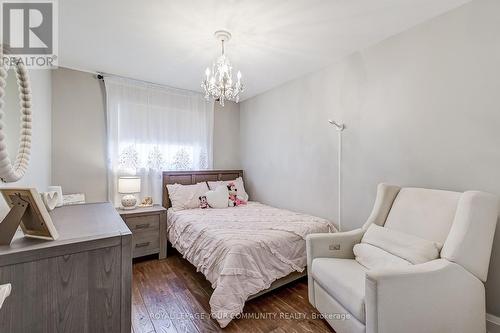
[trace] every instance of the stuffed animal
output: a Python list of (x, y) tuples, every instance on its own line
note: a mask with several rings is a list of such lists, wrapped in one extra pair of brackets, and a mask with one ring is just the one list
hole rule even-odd
[(205, 196), (200, 196), (199, 199), (200, 203), (199, 207), (202, 209), (204, 209), (209, 208), (209, 203), (208, 205), (207, 197)]
[(229, 194), (228, 206), (231, 207), (239, 206), (241, 205), (245, 205), (246, 203), (247, 202), (243, 200), (239, 197), (238, 197), (236, 185), (232, 182), (231, 182), (227, 184), (227, 186)]

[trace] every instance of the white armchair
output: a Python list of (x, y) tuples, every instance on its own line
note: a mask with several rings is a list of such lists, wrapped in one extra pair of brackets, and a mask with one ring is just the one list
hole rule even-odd
[[(486, 332), (485, 291), (484, 286), (487, 276), (492, 244), (498, 216), (498, 198), (485, 192), (470, 191), (462, 193), (447, 191), (400, 187), (380, 184), (372, 213), (362, 228), (335, 234), (312, 234), (307, 237), (307, 254), (309, 277), (309, 300), (324, 316), (337, 333), (356, 333), (360, 332), (377, 333), (435, 333)], [(438, 243), (443, 245), (438, 259), (419, 264), (369, 270), (356, 261), (353, 251), (354, 245), (360, 242), (371, 223)]]

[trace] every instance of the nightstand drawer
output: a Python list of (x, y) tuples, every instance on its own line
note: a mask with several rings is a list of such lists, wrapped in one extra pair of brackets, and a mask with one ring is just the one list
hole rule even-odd
[(166, 210), (163, 206), (153, 206), (151, 207), (138, 207), (133, 210), (118, 210), (120, 215), (132, 232), (132, 244), (133, 258), (154, 254), (158, 254), (159, 259), (164, 259), (167, 253)]
[(158, 231), (151, 230), (153, 231), (143, 231), (133, 234), (132, 239), (132, 243), (133, 257), (137, 257), (150, 254), (157, 253), (159, 252), (160, 243)]
[(158, 235), (159, 225), (159, 215), (146, 215), (148, 216), (129, 217), (125, 217), (125, 221), (129, 228), (134, 234), (138, 232), (155, 231)]

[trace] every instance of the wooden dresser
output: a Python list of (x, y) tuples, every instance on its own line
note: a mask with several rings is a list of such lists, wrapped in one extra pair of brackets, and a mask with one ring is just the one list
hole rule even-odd
[(112, 205), (108, 203), (100, 203), (60, 207), (53, 210), (50, 215), (60, 235), (57, 241), (48, 241), (25, 238), (19, 231), (10, 246), (0, 246), (0, 284), (12, 283), (12, 292), (0, 310), (0, 332), (18, 333), (41, 333), (69, 332), (67, 333), (131, 332), (131, 275), (132, 271), (131, 246), (131, 233)]
[(118, 208), (118, 212), (121, 216), (133, 234), (132, 243), (132, 251), (133, 258), (154, 254), (158, 254), (160, 259), (166, 258), (167, 252), (166, 209), (156, 204), (155, 206), (142, 208), (139, 207), (132, 210), (122, 210)]

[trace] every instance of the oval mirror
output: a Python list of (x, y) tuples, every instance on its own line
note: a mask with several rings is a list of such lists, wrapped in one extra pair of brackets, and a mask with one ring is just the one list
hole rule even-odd
[(10, 69), (5, 65), (0, 66), (0, 179), (4, 182), (15, 182), (23, 177), (28, 167), (30, 155), (31, 143), (32, 116), (31, 105), (31, 93), (27, 68), (19, 62)]

